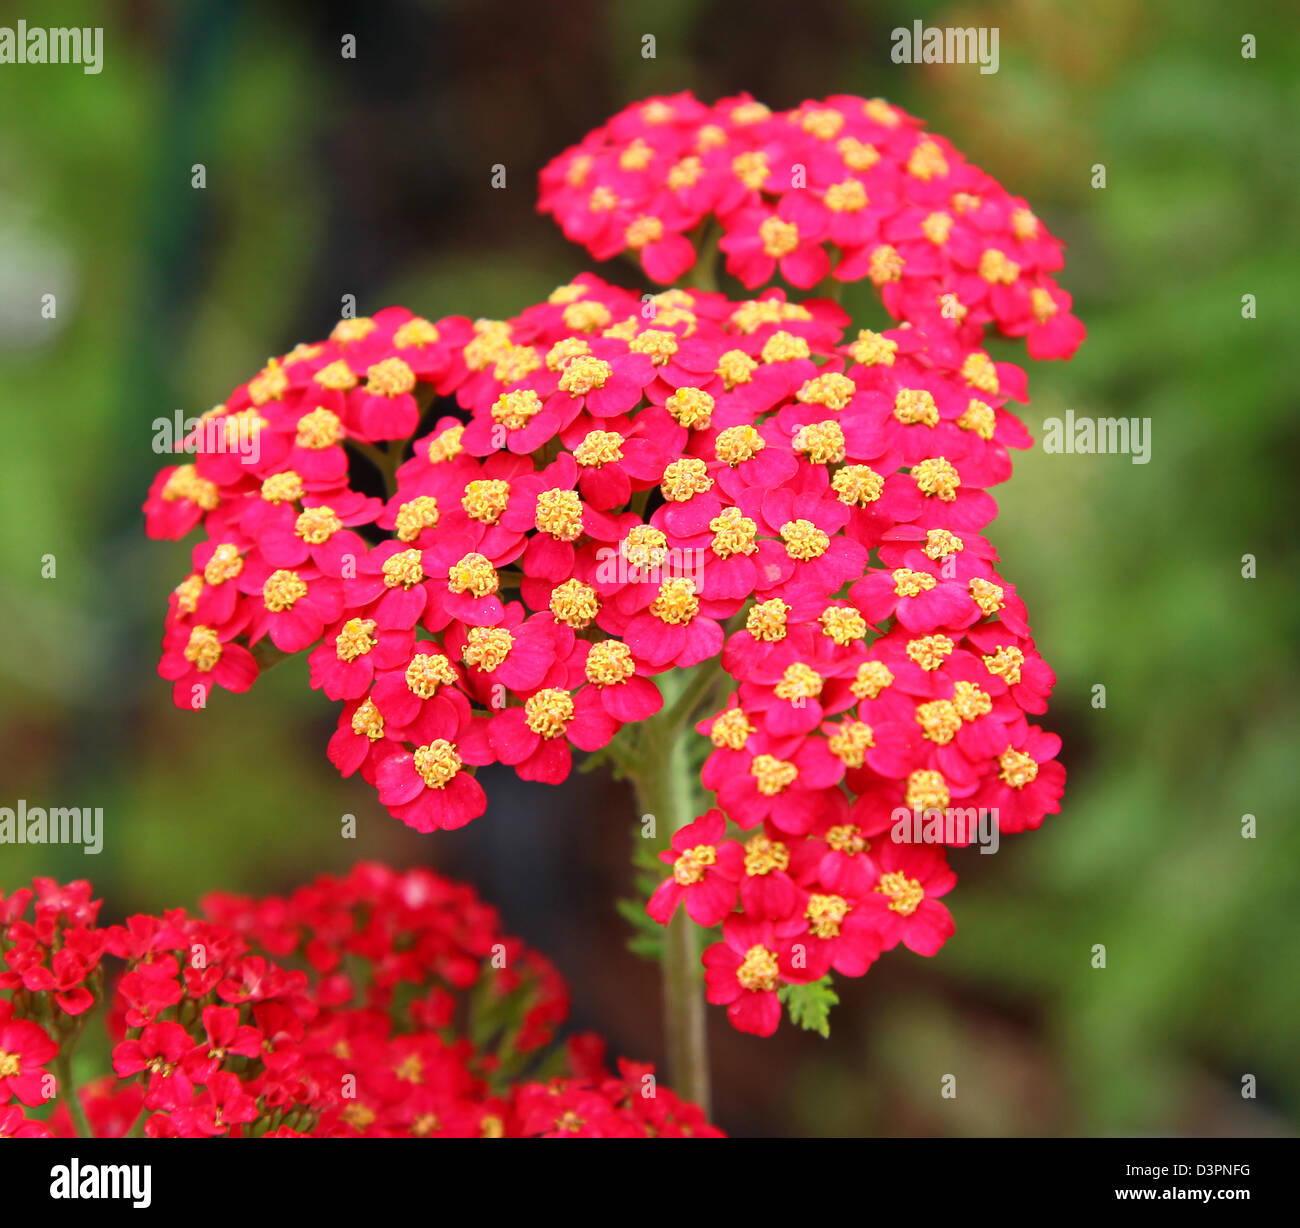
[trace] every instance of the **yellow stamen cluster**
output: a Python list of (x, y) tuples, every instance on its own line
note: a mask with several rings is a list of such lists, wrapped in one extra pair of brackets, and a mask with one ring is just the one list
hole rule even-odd
[(332, 508), (323, 505), (306, 509), (297, 516), (295, 523), (295, 534), (309, 545), (320, 545), (329, 541), (332, 536), (343, 528), (342, 522)]
[(882, 874), (880, 881), (875, 890), (889, 897), (890, 901), (889, 909), (905, 916), (914, 914), (926, 895), (918, 879), (908, 877), (900, 871)]
[(805, 456), (812, 464), (838, 464), (846, 458), (846, 440), (840, 424), (832, 419), (805, 425), (795, 432), (792, 441), (793, 450)]
[(693, 885), (703, 880), (707, 868), (716, 863), (716, 847), (708, 845), (697, 845), (679, 855), (674, 863), (673, 876), (676, 883), (684, 887)]
[(367, 374), (366, 391), (371, 394), (391, 398), (412, 392), (416, 384), (416, 377), (407, 363), (399, 358), (393, 357), (385, 359), (369, 368)]
[(912, 468), (912, 475), (920, 492), (927, 497), (936, 497), (943, 502), (955, 502), (956, 493), (961, 484), (960, 476), (956, 468), (945, 457), (932, 457), (924, 459)]
[(585, 675), (589, 683), (601, 687), (622, 684), (635, 674), (635, 662), (627, 645), (619, 640), (605, 640), (591, 645), (585, 664)]
[(685, 458), (671, 462), (665, 469), (660, 486), (661, 491), (666, 499), (673, 502), (685, 502), (699, 494), (707, 492), (713, 485), (713, 480), (708, 476), (706, 462), (697, 458)]
[(733, 707), (725, 710), (714, 719), (710, 728), (709, 738), (715, 747), (736, 750), (742, 750), (750, 736), (756, 729), (740, 707)]
[(849, 377), (837, 372), (827, 372), (805, 382), (796, 395), (797, 400), (806, 404), (818, 404), (838, 413), (847, 406), (857, 390), (855, 383)]
[(194, 464), (185, 464), (177, 467), (169, 476), (163, 487), (161, 494), (162, 499), (167, 502), (175, 502), (183, 499), (195, 504), (205, 511), (210, 511), (216, 508), (220, 502), (217, 484), (199, 477)]
[(841, 502), (851, 506), (865, 507), (880, 498), (883, 492), (885, 478), (866, 465), (856, 464), (846, 466), (835, 473), (832, 478), (832, 488)]
[(263, 601), (267, 610), (273, 613), (281, 613), (292, 609), (297, 602), (308, 594), (308, 586), (294, 570), (278, 569), (267, 578), (263, 587)]
[(1039, 766), (1033, 757), (1024, 752), (1018, 751), (1008, 746), (999, 757), (1000, 768), (999, 777), (1012, 788), (1021, 789), (1034, 781), (1038, 774)]
[(874, 699), (885, 689), (892, 685), (894, 678), (892, 672), (884, 662), (873, 660), (861, 663), (856, 672), (854, 681), (851, 685), (851, 692), (859, 699)]
[(709, 528), (714, 531), (711, 547), (716, 556), (724, 559), (737, 554), (754, 554), (758, 549), (756, 542), (757, 526), (753, 520), (746, 517), (738, 507), (730, 506), (722, 510), (719, 515), (710, 521)]
[(715, 439), (715, 458), (733, 468), (740, 464), (753, 458), (766, 447), (766, 443), (756, 428), (751, 425), (745, 424), (726, 428), (718, 433)]
[(426, 529), (436, 527), (441, 517), (436, 498), (430, 495), (420, 495), (400, 506), (395, 519), (395, 526), (398, 539), (406, 543), (414, 540)]
[(868, 625), (860, 612), (850, 606), (828, 606), (818, 618), (823, 630), (823, 634), (839, 645), (844, 646), (864, 638), (867, 633)]
[(549, 602), (550, 612), (559, 620), (575, 630), (582, 630), (591, 625), (599, 611), (600, 605), (599, 599), (593, 588), (576, 579), (570, 579), (563, 582), (553, 590)]
[(546, 688), (529, 697), (524, 704), (527, 728), (547, 740), (562, 736), (573, 718), (575, 710), (573, 698), (566, 690)]
[(573, 450), (574, 458), (579, 465), (585, 468), (599, 468), (604, 465), (617, 463), (623, 459), (622, 445), (626, 441), (619, 432), (600, 430), (591, 430)]
[(382, 571), (386, 587), (409, 589), (424, 581), (425, 575), (422, 563), (422, 551), (412, 548), (394, 554), (383, 562)]
[(434, 789), (443, 789), (452, 781), (461, 770), (462, 760), (455, 746), (445, 739), (438, 738), (429, 744), (416, 749), (413, 756), (415, 768), (428, 787)]
[(809, 932), (818, 938), (831, 939), (839, 936), (842, 924), (852, 907), (847, 900), (837, 895), (811, 893), (805, 914), (809, 922)]
[(900, 389), (896, 395), (893, 413), (897, 420), (906, 425), (920, 424), (932, 428), (939, 423), (939, 412), (933, 396), (928, 390), (908, 389)]
[(583, 529), (583, 505), (576, 491), (565, 489), (551, 489), (539, 493), (537, 497), (534, 522), (537, 529), (548, 534), (558, 541), (571, 542), (581, 536)]
[(757, 783), (758, 792), (766, 796), (776, 796), (794, 783), (798, 776), (798, 770), (795, 764), (777, 758), (769, 754), (760, 754), (753, 760), (750, 771)]
[(500, 627), (473, 627), (468, 630), (466, 643), (462, 651), (462, 660), (465, 664), (484, 672), (492, 672), (507, 660), (514, 644), (514, 637), (508, 629)]
[(375, 647), (377, 640), (374, 634), (377, 625), (374, 619), (350, 618), (335, 637), (336, 657), (341, 661), (350, 663), (367, 654)]
[(510, 430), (522, 430), (542, 410), (543, 404), (536, 391), (529, 389), (522, 389), (501, 394), (491, 408), (491, 415), (494, 421)]
[(418, 698), (426, 700), (434, 697), (440, 687), (454, 684), (457, 676), (454, 667), (444, 655), (432, 653), (416, 653), (407, 665), (404, 675), (405, 682), (409, 691)]
[(822, 556), (830, 546), (830, 538), (824, 531), (810, 521), (800, 518), (783, 524), (779, 531), (789, 557), (798, 561), (810, 561)]
[(482, 598), (497, 592), (499, 588), (499, 578), (495, 569), (488, 559), (478, 552), (471, 552), (464, 556), (450, 568), (448, 578), (448, 587), (451, 592), (457, 594), (467, 593), (476, 598)]
[(860, 330), (856, 340), (850, 348), (850, 355), (856, 363), (866, 367), (877, 365), (893, 366), (898, 349), (898, 342), (871, 330)]
[(340, 420), (336, 414), (325, 408), (319, 407), (298, 419), (295, 443), (300, 447), (311, 450), (321, 450), (340, 443), (345, 436)]
[(652, 615), (668, 625), (681, 625), (691, 622), (699, 612), (699, 601), (694, 580), (680, 576), (663, 581), (654, 600), (649, 607)]
[(922, 769), (912, 772), (907, 779), (905, 802), (908, 808), (913, 810), (946, 809), (950, 802), (950, 793), (942, 773), (938, 771)]
[(745, 844), (745, 857), (744, 864), (746, 873), (751, 876), (764, 876), (770, 873), (784, 871), (789, 867), (790, 855), (788, 847), (780, 841), (775, 841), (760, 833), (750, 838)]
[(710, 426), (712, 413), (715, 407), (715, 401), (711, 394), (703, 390), (695, 388), (679, 388), (666, 399), (665, 406), (670, 415), (679, 425), (695, 430), (705, 430)]
[(955, 647), (954, 641), (942, 633), (925, 636), (909, 641), (906, 647), (906, 653), (912, 661), (926, 671), (933, 671), (939, 669)]
[(860, 768), (864, 765), (866, 752), (874, 747), (874, 736), (871, 727), (863, 721), (847, 720), (839, 725), (836, 732), (828, 738), (828, 749), (849, 768)]
[(747, 614), (746, 629), (754, 638), (764, 642), (778, 642), (786, 637), (787, 629), (787, 616), (791, 607), (779, 598), (772, 598), (755, 604)]

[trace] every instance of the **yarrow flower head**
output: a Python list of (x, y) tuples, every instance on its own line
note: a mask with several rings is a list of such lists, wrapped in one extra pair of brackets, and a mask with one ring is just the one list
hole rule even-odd
[[(324, 877), (288, 896), (257, 899), (218, 893), (206, 899), (202, 917), (177, 909), (100, 928), (87, 882), (59, 886), (44, 878), (0, 901), (0, 1137), (120, 1137), (141, 1132), (148, 1137), (672, 1137), (720, 1135), (699, 1108), (654, 1085), (653, 1067), (624, 1062), (607, 1071), (599, 1037), (574, 1036), (563, 1050), (554, 1042), (568, 1011), (567, 990), (551, 963), (501, 931), (498, 915), (469, 888), (422, 870), (401, 873), (365, 862), (342, 878)], [(75, 1089), (59, 1086), (52, 1073), (57, 1058), (71, 1056), (85, 1022), (71, 1019), (102, 1005), (112, 1028), (111, 1069)], [(500, 1059), (530, 1055), (559, 1073), (545, 1082), (508, 1076)], [(63, 952), (76, 953), (77, 967), (58, 970)], [(102, 956), (116, 965), (112, 981), (105, 983)]]
[(361, 775), (392, 815), (421, 832), (464, 826), (488, 807), (478, 769), (499, 762), (529, 781), (562, 782), (579, 754), (605, 754), (636, 779), (662, 750), (660, 727), (690, 722), (708, 742), (697, 783), (718, 801), (658, 850), (672, 874), (650, 899), (650, 916), (665, 924), (679, 905), (701, 926), (723, 925), (723, 941), (707, 958), (710, 992), (740, 1028), (770, 1033), (779, 999), (834, 972), (855, 977), (893, 945), (933, 955), (951, 931), (945, 849), (972, 842), (961, 822), (896, 837), (896, 812), (989, 811), (1003, 833), (1033, 829), (1060, 807), (1059, 740), (1036, 726), (1055, 679), (1036, 648), (1023, 600), (984, 534), (998, 512), (990, 489), (1011, 476), (1011, 452), (1033, 442), (1009, 405), (1027, 400), (1025, 371), (982, 349), (986, 325), (1027, 340), (1030, 355), (1068, 357), (1083, 336), (1055, 282), (1062, 248), (1028, 207), (895, 106), (841, 96), (776, 114), (746, 96), (707, 106), (680, 94), (631, 106), (542, 172), (540, 206), (598, 257), (631, 251), (652, 279), (676, 280), (695, 259), (698, 226), (716, 226), (728, 270), (750, 289), (779, 272), (794, 286), (869, 277), (900, 326), (857, 330), (830, 298), (794, 299), (778, 288), (737, 300), (706, 289), (627, 290), (586, 272), (508, 320), (424, 319), (398, 307), (339, 323), (328, 337), (272, 360), (210, 415), (226, 432), (255, 430), (260, 447), (232, 454), (212, 430), (153, 483), (144, 510), (152, 537), (205, 533), (168, 603), (160, 668), (181, 708), (204, 709), (213, 686), (243, 692), (279, 656), (308, 651), (311, 685), (342, 706), (327, 755), (343, 775)]

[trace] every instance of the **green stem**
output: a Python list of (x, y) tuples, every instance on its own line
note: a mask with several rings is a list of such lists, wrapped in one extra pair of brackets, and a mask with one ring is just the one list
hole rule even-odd
[(53, 1065), (59, 1096), (67, 1106), (76, 1136), (80, 1138), (90, 1138), (94, 1136), (89, 1124), (72, 1078), (71, 1054), (62, 1049), (54, 1059)]
[[(696, 779), (689, 760), (688, 740), (693, 734), (681, 701), (700, 694), (697, 688), (702, 675), (710, 683), (713, 677), (706, 668), (692, 679), (687, 670), (679, 682), (672, 674), (663, 680), (669, 702), (663, 712), (643, 726), (644, 757), (631, 775), (641, 812), (654, 816), (656, 834), (665, 848), (675, 832), (692, 822), (701, 809)], [(676, 1093), (709, 1111), (710, 1096), (705, 1005), (698, 943), (699, 929), (680, 907), (667, 928), (661, 972), (669, 1079)]]
[(693, 237), (697, 252), (696, 262), (690, 272), (687, 282), (690, 287), (706, 291), (716, 291), (718, 287), (716, 271), (719, 253), (718, 244), (722, 233), (720, 227), (710, 220), (702, 225), (701, 230)]

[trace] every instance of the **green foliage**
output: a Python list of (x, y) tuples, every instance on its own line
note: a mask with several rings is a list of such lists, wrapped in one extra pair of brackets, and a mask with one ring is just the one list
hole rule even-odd
[(778, 989), (778, 997), (785, 1006), (792, 1024), (805, 1030), (814, 1031), (824, 1038), (830, 1037), (829, 1016), (831, 1008), (839, 1004), (840, 999), (832, 988), (832, 978), (828, 976), (807, 984), (785, 984)]

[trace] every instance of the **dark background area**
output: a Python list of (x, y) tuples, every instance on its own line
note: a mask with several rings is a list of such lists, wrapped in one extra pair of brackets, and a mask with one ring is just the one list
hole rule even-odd
[[(154, 670), (167, 592), (187, 573), (190, 543), (148, 543), (138, 508), (155, 469), (153, 419), (206, 411), (275, 354), (326, 334), (350, 293), (362, 314), (399, 302), (424, 315), (511, 316), (591, 263), (533, 210), (537, 169), (629, 100), (690, 87), (707, 100), (746, 89), (776, 108), (836, 92), (884, 96), (921, 116), (1017, 193), (1070, 245), (1063, 278), (1091, 335), (1073, 362), (1031, 368), (1029, 428), (1064, 413), (1151, 418), (1153, 459), (1021, 454), (990, 531), (1060, 680), (1045, 724), (1062, 735), (1071, 778), (1062, 814), (992, 857), (955, 854), (957, 935), (933, 961), (899, 950), (841, 991), (829, 1042), (785, 1027), (772, 1041), (740, 1036), (711, 1011), (717, 1121), (747, 1134), (1293, 1133), (1300, 1108), (1295, 777), (1296, 165), (1295, 23), (1280, 6), (1102, 0), (1078, 12), (1045, 0), (1001, 4), (796, 3), (195, 3), (31, 3), (0, 22), (105, 26), (102, 74), (67, 66), (0, 66), (0, 628), (0, 804), (103, 806), (105, 851), (0, 847), (0, 886), (10, 890), (34, 874), (92, 878), (111, 915), (194, 903), (205, 890), (279, 891), (363, 857), (430, 866), (475, 883), (521, 937), (554, 958), (573, 988), (575, 1025), (601, 1030), (618, 1053), (661, 1059), (656, 969), (630, 955), (612, 900), (628, 891), (635, 808), (629, 795), (597, 773), (553, 790), (489, 773), (490, 812), (462, 831), (423, 838), (386, 816), (365, 784), (342, 781), (323, 756), (336, 708), (307, 687), (304, 659), (276, 668), (246, 697), (219, 695), (201, 717), (176, 711)], [(889, 31), (919, 15), (930, 24), (998, 26), (1001, 67), (893, 65)], [(880, 319), (867, 285), (845, 295), (856, 320)], [(342, 814), (358, 816), (358, 839), (339, 839)], [(958, 1075), (957, 1100), (938, 1096), (946, 1073)], [(1091, 968), (1093, 944), (1107, 945), (1108, 968)], [(1258, 58), (1242, 59), (1242, 34), (1257, 36)], [(57, 318), (40, 318), (45, 293), (57, 294)], [(1258, 817), (1257, 839), (1240, 837), (1245, 813)], [(489, 187), (496, 163), (508, 168), (506, 190)], [(1257, 556), (1258, 579), (1241, 578), (1245, 553)], [(339, 55), (343, 35), (356, 35), (356, 60)], [(1258, 1100), (1239, 1094), (1246, 1074), (1258, 1079)], [(191, 188), (193, 164), (205, 164), (207, 188)], [(597, 271), (634, 285), (627, 266)]]

